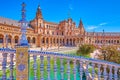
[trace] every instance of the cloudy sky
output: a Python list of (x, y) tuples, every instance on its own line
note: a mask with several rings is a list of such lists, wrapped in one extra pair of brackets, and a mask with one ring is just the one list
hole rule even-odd
[(24, 2), (26, 3), (27, 7), (27, 19), (28, 21), (33, 19), (35, 16), (36, 10), (38, 6), (39, 3), (42, 10), (43, 18), (48, 21), (59, 23), (59, 22), (68, 18), (69, 17), (71, 17), (76, 23), (76, 25), (78, 25), (81, 18), (82, 19), (84, 26), (87, 32), (88, 31), (102, 31), (103, 29), (107, 32), (120, 32), (120, 0), (0, 0), (0, 16), (13, 19), (14, 20), (20, 20), (21, 14), (20, 12), (21, 8), (21, 3)]

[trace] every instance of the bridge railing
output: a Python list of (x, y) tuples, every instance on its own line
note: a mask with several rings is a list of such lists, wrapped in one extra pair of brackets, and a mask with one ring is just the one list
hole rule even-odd
[[(119, 80), (120, 78), (119, 70), (120, 68), (120, 64), (118, 64), (106, 61), (94, 59), (81, 57), (82, 56), (77, 56), (66, 54), (57, 53), (53, 52), (47, 52), (37, 51), (33, 51), (29, 50), (28, 52), (31, 57), (32, 55), (32, 58), (30, 58), (30, 61), (34, 60), (33, 61), (32, 65), (33, 75), (34, 73), (33, 79), (36, 80), (39, 78), (41, 79), (39, 80), (45, 80), (43, 79), (51, 80), (70, 80), (96, 80), (94, 79), (100, 80), (104, 79), (105, 80)], [(15, 62), (14, 63), (13, 58), (16, 52), (16, 50), (4, 49), (0, 49), (0, 54), (1, 52), (3, 57), (2, 64), (2, 79), (5, 80), (6, 80), (6, 66), (8, 65), (7, 62), (7, 55), (10, 54), (10, 64), (9, 62), (10, 74), (9, 79), (12, 80), (13, 80), (14, 76), (13, 75), (13, 66)], [(51, 73), (52, 73), (54, 78), (52, 79), (51, 78)], [(47, 77), (44, 77), (45, 73)], [(51, 60), (53, 61), (51, 64)], [(60, 59), (59, 60), (59, 61), (56, 60)], [(71, 66), (72, 64), (72, 68)], [(45, 70), (46, 68), (46, 72)], [(59, 75), (59, 79), (58, 77)], [(52, 65), (54, 66), (51, 66)], [(41, 71), (38, 71), (39, 70)], [(52, 71), (54, 72), (51, 72)], [(39, 73), (41, 74), (38, 74)]]

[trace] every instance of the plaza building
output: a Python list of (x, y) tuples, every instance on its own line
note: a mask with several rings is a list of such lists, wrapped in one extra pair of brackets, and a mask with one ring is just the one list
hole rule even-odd
[[(120, 45), (120, 33), (112, 32), (87, 32), (84, 27), (83, 24), (82, 20), (81, 19), (78, 26), (76, 26), (76, 23), (71, 19), (73, 18), (69, 18), (66, 20), (60, 21), (59, 23), (49, 22), (45, 20), (44, 19), (39, 5), (36, 12), (36, 15), (34, 19), (29, 22), (28, 21), (27, 35), (26, 33), (28, 42), (30, 45), (30, 47), (35, 47), (46, 48), (66, 46), (78, 46), (85, 43), (94, 44), (98, 44), (100, 45), (104, 43), (105, 45), (105, 43), (109, 45), (111, 44)], [(17, 21), (1, 17), (0, 18), (0, 47), (6, 47), (7, 44), (8, 46), (8, 47), (12, 48), (20, 42), (21, 30), (19, 21)]]

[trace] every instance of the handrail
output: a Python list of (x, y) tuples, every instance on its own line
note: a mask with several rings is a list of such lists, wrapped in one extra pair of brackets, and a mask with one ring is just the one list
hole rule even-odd
[[(77, 60), (81, 60), (90, 62), (98, 64), (109, 65), (110, 66), (114, 66), (120, 68), (120, 64), (119, 64), (112, 62), (107, 62), (109, 61), (95, 59), (82, 57), (83, 56), (77, 56), (70, 54), (65, 54), (54, 52), (49, 52), (35, 51), (29, 50), (29, 54), (37, 55), (50, 56), (62, 58), (73, 59)], [(100, 63), (98, 63), (98, 62), (99, 62)]]
[[(50, 56), (62, 58), (72, 59), (77, 60), (81, 60), (90, 62), (98, 64), (109, 65), (107, 66), (112, 66), (120, 68), (120, 64), (114, 63), (115, 62), (110, 62), (103, 60), (94, 59), (90, 58), (86, 58), (81, 56), (77, 56), (70, 54), (64, 54), (56, 52), (51, 52), (37, 51), (29, 50), (28, 53), (30, 54), (37, 55)], [(6, 53), (15, 54), (16, 52), (16, 50), (12, 49), (4, 48), (0, 48), (0, 53)]]

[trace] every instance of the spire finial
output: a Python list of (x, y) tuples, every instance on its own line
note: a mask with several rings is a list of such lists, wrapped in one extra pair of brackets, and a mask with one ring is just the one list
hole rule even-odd
[(40, 5), (39, 3), (36, 14), (36, 18), (38, 18), (43, 19), (41, 10)]
[(22, 13), (22, 19), (20, 20), (21, 26), (21, 33), (22, 33), (20, 41), (20, 45), (23, 45), (28, 46), (28, 42), (26, 36), (27, 27), (26, 14), (25, 6), (26, 6), (24, 2), (22, 4), (22, 11), (21, 9)]
[(25, 9), (26, 5), (23, 1), (22, 6), (22, 11), (21, 9), (22, 13), (21, 16), (22, 14), (22, 20), (20, 21), (26, 21), (26, 10)]

